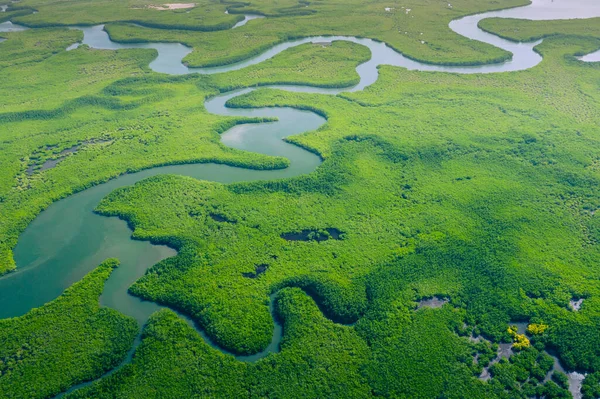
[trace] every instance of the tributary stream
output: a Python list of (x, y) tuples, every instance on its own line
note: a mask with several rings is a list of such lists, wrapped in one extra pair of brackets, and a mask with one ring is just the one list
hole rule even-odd
[[(215, 164), (194, 164), (160, 167), (122, 176), (68, 197), (51, 205), (30, 224), (20, 237), (14, 252), (17, 271), (0, 278), (0, 318), (19, 316), (54, 299), (107, 258), (116, 257), (122, 262), (108, 280), (100, 300), (101, 305), (110, 307), (135, 318), (141, 326), (160, 306), (154, 303), (143, 301), (128, 294), (128, 287), (144, 274), (148, 268), (165, 258), (175, 255), (175, 251), (167, 247), (134, 240), (126, 223), (118, 219), (95, 215), (93, 211), (102, 198), (117, 188), (130, 185), (150, 176), (162, 174), (174, 174), (223, 183), (284, 178), (310, 173), (318, 167), (321, 161), (318, 156), (282, 140), (284, 137), (314, 130), (327, 121), (314, 113), (287, 108), (230, 109), (225, 106), (226, 100), (256, 90), (252, 88), (223, 94), (207, 100), (205, 106), (208, 111), (220, 115), (254, 117), (276, 117), (278, 122), (238, 125), (221, 135), (223, 144), (238, 149), (289, 158), (291, 165), (283, 170), (254, 170)], [(149, 65), (154, 71), (169, 74), (199, 73), (204, 74), (222, 73), (257, 64), (274, 56), (291, 47), (310, 42), (350, 41), (369, 47), (372, 55), (370, 60), (357, 67), (361, 82), (355, 87), (344, 89), (325, 89), (303, 86), (275, 86), (279, 89), (334, 95), (341, 92), (361, 90), (378, 80), (377, 66), (385, 64), (416, 70), (459, 73), (463, 74), (508, 72), (529, 69), (541, 62), (541, 56), (532, 49), (542, 41), (530, 43), (515, 43), (485, 32), (476, 26), (484, 18), (497, 17), (547, 20), (552, 19), (585, 18), (600, 16), (600, 2), (593, 0), (537, 0), (528, 6), (474, 15), (451, 21), (450, 28), (461, 35), (499, 47), (513, 53), (512, 61), (496, 64), (464, 67), (431, 65), (409, 59), (382, 43), (369, 39), (342, 36), (305, 38), (276, 45), (262, 54), (239, 63), (213, 68), (188, 68), (181, 61), (192, 50), (182, 44), (166, 43), (122, 44), (111, 41), (101, 25), (90, 27), (71, 27), (84, 31), (83, 44), (99, 49), (152, 48), (158, 50), (158, 57)], [(255, 361), (278, 349), (282, 331), (281, 326), (276, 326), (272, 343), (265, 351), (251, 356), (237, 356), (238, 360)], [(13, 31), (27, 29), (7, 22), (0, 24), (0, 31)], [(590, 55), (582, 59), (593, 62), (597, 57)]]

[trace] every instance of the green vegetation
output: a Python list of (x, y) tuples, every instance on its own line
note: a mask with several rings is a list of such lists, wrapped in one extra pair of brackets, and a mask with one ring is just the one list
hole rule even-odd
[(493, 376), (490, 384), (491, 388), (498, 396), (502, 397), (502, 394), (507, 391), (514, 395), (509, 397), (572, 398), (565, 381), (566, 376), (562, 374), (553, 373), (550, 381), (544, 382), (545, 378), (551, 370), (553, 365), (553, 359), (549, 356), (533, 348), (529, 348), (524, 350), (516, 355), (511, 356), (510, 360), (503, 359), (499, 362), (494, 364), (490, 367), (490, 372)]
[(233, 357), (223, 355), (206, 344), (194, 330), (172, 312), (167, 310), (163, 310), (154, 314), (149, 320), (143, 331), (143, 341), (136, 351), (131, 363), (127, 364), (118, 372), (89, 387), (74, 392), (67, 398), (117, 398), (188, 397), (243, 397), (244, 387), (240, 379), (246, 369), (246, 363), (237, 362)]
[(534, 21), (504, 18), (490, 18), (480, 21), (479, 27), (484, 30), (512, 41), (533, 41), (547, 37), (565, 35), (600, 38), (600, 18), (593, 18), (582, 20), (565, 20), (543, 21)]
[(284, 339), (281, 353), (272, 355), (254, 365), (235, 361), (233, 357), (221, 354), (204, 342), (195, 331), (170, 311), (162, 311), (152, 316), (143, 333), (143, 342), (137, 351), (132, 363), (113, 375), (88, 388), (77, 391), (67, 398), (143, 398), (176, 397), (196, 398), (207, 397), (296, 397), (300, 391), (308, 397), (334, 397), (361, 398), (367, 396), (369, 388), (359, 370), (360, 363), (365, 361), (368, 352), (366, 345), (350, 327), (336, 325), (323, 317), (314, 302), (300, 290), (287, 288), (279, 292), (276, 299), (276, 312), (285, 325)]
[[(156, 177), (116, 191), (102, 202), (98, 212), (125, 217), (135, 229), (134, 237), (168, 243), (180, 250), (178, 257), (161, 262), (131, 288), (133, 294), (177, 308), (193, 316), (216, 342), (234, 352), (251, 353), (264, 348), (271, 339), (272, 323), (267, 304), (269, 294), (285, 286), (302, 287), (315, 298), (328, 318), (349, 323), (358, 319), (356, 330), (368, 342), (381, 368), (372, 371), (371, 387), (382, 375), (401, 384), (385, 395), (413, 397), (422, 386), (424, 397), (467, 391), (474, 397), (492, 395), (473, 376), (470, 344), (452, 335), (462, 321), (494, 342), (510, 341), (507, 328), (513, 319), (548, 325), (532, 349), (555, 348), (566, 367), (592, 371), (597, 370), (599, 339), (592, 331), (598, 323), (596, 272), (598, 222), (593, 214), (598, 207), (597, 128), (599, 95), (593, 83), (600, 73), (598, 66), (579, 62), (571, 55), (598, 47), (598, 39), (562, 38), (547, 39), (539, 49), (545, 61), (533, 70), (509, 74), (463, 76), (447, 74), (413, 72), (391, 67), (380, 68), (380, 81), (366, 91), (335, 97), (264, 89), (230, 101), (233, 106), (289, 106), (315, 110), (329, 118), (324, 128), (289, 139), (324, 156), (325, 162), (314, 174), (289, 180), (223, 185), (175, 176)], [(420, 348), (404, 329), (394, 328), (388, 317), (411, 318), (413, 300), (436, 295), (446, 297), (462, 312), (429, 334), (421, 334), (423, 352), (401, 364), (390, 360), (407, 357), (408, 348)], [(325, 229), (333, 226), (346, 234), (344, 240), (290, 242), (279, 237), (284, 232)], [(434, 364), (448, 364), (439, 371), (412, 376), (420, 355), (430, 371)], [(568, 309), (569, 299), (586, 296), (586, 308), (576, 313)], [(242, 275), (268, 263), (266, 272), (254, 280)], [(220, 223), (209, 216), (213, 212), (237, 223)], [(448, 336), (444, 349), (432, 350), (441, 336)], [(391, 339), (399, 340), (397, 353), (389, 353)], [(378, 335), (386, 357), (375, 351)], [(431, 360), (439, 351), (447, 363)], [(530, 377), (519, 377), (519, 390)], [(375, 313), (379, 300), (383, 309)], [(550, 382), (544, 389), (556, 389)]]
[(595, 372), (597, 373), (590, 374), (586, 377), (582, 384), (581, 391), (583, 395), (583, 399), (595, 399), (600, 397), (600, 372)]
[[(0, 123), (2, 130), (0, 172), (0, 275), (14, 267), (11, 251), (21, 231), (43, 209), (56, 200), (123, 173), (166, 164), (198, 162), (215, 162), (261, 169), (286, 167), (288, 160), (237, 151), (220, 144), (219, 134), (244, 119), (220, 117), (207, 113), (203, 106), (204, 99), (229, 88), (271, 83), (305, 83), (316, 85), (344, 86), (356, 83), (358, 78), (354, 68), (369, 56), (369, 51), (360, 45), (339, 41), (326, 48), (309, 44), (290, 49), (262, 64), (225, 75), (169, 77), (149, 72), (147, 66), (154, 56), (154, 50), (101, 51), (84, 47), (68, 52), (62, 51), (69, 43), (78, 40), (82, 33), (63, 29), (6, 33), (5, 52), (0, 53), (3, 81), (0, 93), (2, 104)], [(27, 168), (56, 158), (61, 151), (83, 142), (88, 143), (62, 161), (56, 168), (28, 175)], [(52, 40), (48, 33), (56, 34)]]
[[(196, 6), (189, 9), (167, 10), (159, 10), (148, 7), (152, 5), (161, 7), (162, 3), (140, 0), (115, 1), (107, 0), (66, 0), (23, 0), (18, 3), (18, 7), (23, 10), (29, 10), (26, 15), (20, 16), (14, 20), (21, 24), (32, 27), (64, 26), (69, 25), (94, 25), (111, 22), (124, 21), (157, 28), (186, 29), (201, 31), (207, 31), (228, 29), (244, 18), (239, 15), (231, 15), (225, 14), (225, 5), (221, 3), (207, 0), (193, 2)], [(32, 15), (31, 11), (36, 9), (37, 13)]]
[(104, 283), (118, 263), (116, 260), (107, 260), (96, 269), (66, 291), (57, 299), (18, 318), (0, 320), (0, 398), (46, 398), (57, 394), (80, 382), (97, 378), (120, 363), (125, 357), (138, 331), (137, 323), (131, 318), (127, 317), (112, 309), (102, 308), (98, 305), (98, 299), (102, 292)]
[[(151, 316), (132, 361), (114, 373), (72, 394), (68, 398), (260, 397), (521, 398), (568, 398), (566, 375), (553, 371), (553, 352), (567, 369), (588, 372), (582, 392), (589, 398), (598, 396), (600, 376), (600, 249), (599, 64), (584, 64), (573, 56), (600, 48), (600, 38), (582, 23), (518, 26), (520, 34), (548, 37), (537, 49), (545, 59), (538, 67), (523, 72), (482, 75), (427, 73), (384, 66), (378, 82), (364, 91), (333, 96), (262, 89), (229, 101), (232, 107), (289, 106), (316, 112), (328, 118), (325, 126), (287, 140), (322, 156), (324, 162), (315, 172), (295, 178), (223, 185), (180, 176), (156, 176), (109, 194), (97, 208), (98, 213), (127, 219), (135, 238), (171, 245), (179, 254), (158, 263), (130, 288), (131, 294), (175, 308), (192, 317), (215, 343), (236, 354), (253, 354), (269, 346), (275, 322), (268, 306), (273, 295), (275, 316), (284, 326), (280, 350), (254, 363), (242, 363), (212, 347), (170, 309)], [(205, 99), (229, 89), (278, 83), (339, 87), (357, 83), (355, 68), (369, 53), (356, 44), (336, 42), (330, 47), (309, 44), (290, 49), (265, 63), (222, 75), (173, 77), (152, 73), (147, 66), (156, 54), (151, 50), (97, 51), (84, 46), (71, 52), (61, 51), (81, 33), (54, 29), (3, 34), (0, 97), (0, 274), (13, 268), (11, 249), (27, 224), (52, 202), (123, 173), (160, 165), (196, 162), (213, 162), (258, 169), (284, 168), (289, 161), (227, 148), (219, 142), (219, 134), (237, 124), (256, 120), (210, 115), (203, 106)], [(119, 40), (185, 41), (196, 49), (189, 61), (199, 66), (237, 60), (287, 38), (318, 34), (350, 34), (374, 37), (431, 62), (469, 63), (506, 58), (506, 53), (450, 35), (446, 23), (459, 15), (517, 3), (464, 0), (452, 5), (427, 0), (418, 4), (264, 1), (249, 4), (199, 3), (197, 11), (131, 10), (141, 3), (59, 2), (24, 0), (20, 5), (40, 12), (16, 18), (32, 25), (131, 21), (134, 11), (146, 26), (181, 23), (180, 30), (159, 30), (118, 23), (107, 28)], [(58, 299), (22, 317), (0, 321), (0, 397), (48, 397), (82, 381), (97, 378), (124, 358), (137, 330), (134, 320), (98, 305), (98, 296), (116, 261), (108, 261)], [(276, 16), (229, 32), (194, 32), (239, 20), (235, 13), (250, 11)], [(449, 298), (440, 309), (416, 308), (421, 298)], [(35, 167), (80, 144), (54, 168), (42, 171)], [(497, 359), (500, 344), (514, 346), (511, 359)], [(509, 326), (518, 321), (529, 323), (527, 337)], [(433, 36), (421, 45), (418, 31), (429, 26)], [(568, 307), (572, 298), (586, 298), (579, 312)], [(286, 240), (284, 235), (308, 231), (306, 240)], [(324, 239), (331, 231), (342, 232), (340, 239)], [(204, 11), (206, 25), (192, 20)]]
[(329, 46), (309, 43), (288, 49), (278, 57), (267, 60), (259, 64), (224, 74), (213, 75), (213, 82), (219, 86), (220, 90), (225, 91), (243, 87), (265, 84), (299, 84), (298, 76), (302, 76), (302, 84), (323, 87), (349, 87), (359, 83), (360, 79), (354, 68), (348, 68), (349, 63), (360, 64), (369, 60), (371, 56), (369, 49), (363, 46), (344, 41), (335, 41)]
[[(89, 0), (50, 1), (46, 0), (22, 0), (19, 6), (37, 9), (38, 13), (14, 18), (15, 22), (38, 27), (44, 26), (111, 23), (106, 28), (114, 40), (125, 42), (181, 42), (195, 49), (185, 60), (191, 66), (206, 66), (221, 65), (244, 59), (261, 52), (277, 44), (294, 38), (323, 35), (344, 35), (366, 37), (382, 41), (411, 58), (430, 63), (461, 65), (498, 62), (510, 58), (510, 53), (492, 46), (465, 38), (453, 32), (448, 26), (450, 21), (459, 17), (484, 11), (527, 4), (526, 0), (458, 0), (449, 3), (437, 0), (385, 1), (366, 2), (359, 0), (335, 0), (312, 2), (289, 0), (276, 2), (261, 0), (248, 3), (223, 3), (206, 0), (196, 1), (197, 7), (191, 10), (163, 11), (131, 8), (152, 4), (138, 0), (121, 2)], [(231, 31), (224, 31), (242, 18), (239, 12), (258, 13), (277, 17), (251, 21), (247, 25)], [(133, 22), (146, 27), (120, 24), (123, 22)], [(230, 10), (230, 14), (224, 14), (225, 7)]]
[(7, 11), (0, 13), (0, 23), (8, 21), (16, 17), (29, 14), (33, 11), (29, 9), (20, 9), (8, 8)]
[(2, 52), (0, 52), (0, 70), (7, 67), (43, 61), (53, 55), (63, 51), (69, 46), (74, 43), (82, 40), (83, 36), (80, 31), (59, 29), (45, 29), (38, 31), (26, 31), (14, 33), (0, 33), (0, 37), (8, 39), (2, 46)]

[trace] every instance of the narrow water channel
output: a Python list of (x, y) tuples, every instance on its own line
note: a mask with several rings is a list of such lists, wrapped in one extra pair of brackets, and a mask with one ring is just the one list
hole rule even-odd
[[(128, 174), (60, 200), (41, 213), (27, 228), (20, 237), (14, 252), (18, 270), (0, 279), (0, 318), (19, 316), (54, 299), (108, 257), (118, 257), (121, 263), (108, 280), (99, 302), (135, 318), (141, 326), (159, 306), (153, 303), (141, 301), (127, 293), (128, 287), (145, 273), (147, 269), (161, 260), (176, 254), (172, 249), (130, 239), (131, 233), (124, 221), (95, 215), (93, 211), (102, 198), (117, 188), (130, 185), (147, 177), (162, 174), (174, 174), (223, 183), (294, 177), (314, 171), (322, 161), (316, 155), (283, 141), (284, 137), (316, 129), (327, 121), (315, 113), (286, 108), (231, 109), (224, 106), (227, 100), (256, 89), (246, 89), (220, 95), (205, 102), (208, 112), (221, 115), (278, 118), (278, 122), (239, 125), (222, 134), (222, 143), (237, 149), (285, 157), (291, 161), (290, 167), (282, 170), (259, 171), (214, 164), (196, 164), (159, 167), (132, 174)], [(166, 43), (123, 44), (111, 41), (102, 25), (90, 27), (71, 27), (84, 31), (83, 44), (100, 49), (152, 48), (158, 50), (158, 56), (150, 65), (153, 71), (175, 75), (191, 73), (212, 74), (241, 69), (264, 61), (291, 47), (310, 42), (350, 41), (369, 47), (372, 55), (370, 60), (357, 67), (361, 80), (357, 86), (341, 90), (299, 86), (277, 86), (278, 89), (334, 95), (344, 91), (359, 91), (377, 81), (377, 65), (393, 65), (415, 70), (461, 73), (489, 73), (525, 70), (541, 63), (541, 57), (532, 49), (539, 43), (514, 43), (484, 32), (477, 27), (479, 20), (490, 17), (542, 19), (588, 18), (600, 15), (600, 3), (594, 0), (536, 0), (529, 6), (465, 17), (451, 22), (450, 28), (463, 36), (499, 47), (513, 53), (512, 61), (502, 63), (470, 67), (440, 66), (421, 63), (407, 58), (381, 43), (368, 39), (341, 36), (304, 38), (280, 44), (261, 54), (239, 63), (213, 68), (188, 68), (181, 61), (192, 50), (182, 44)], [(254, 361), (278, 349), (282, 326), (277, 326), (272, 343), (266, 351), (239, 360)], [(0, 31), (19, 31), (27, 28), (5, 22), (0, 25)], [(233, 28), (238, 28), (254, 18), (249, 16)]]

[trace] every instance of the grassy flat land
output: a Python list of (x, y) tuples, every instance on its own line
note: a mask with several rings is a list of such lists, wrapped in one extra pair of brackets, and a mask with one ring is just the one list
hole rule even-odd
[[(118, 24), (106, 26), (115, 41), (182, 42), (196, 50), (184, 60), (192, 66), (221, 65), (246, 58), (289, 39), (317, 35), (348, 35), (373, 38), (385, 42), (392, 47), (412, 58), (431, 63), (460, 65), (496, 62), (510, 58), (510, 53), (489, 45), (464, 38), (449, 30), (448, 23), (455, 18), (484, 11), (527, 4), (527, 0), (457, 0), (450, 3), (436, 0), (388, 1), (365, 2), (360, 0), (347, 1), (333, 0), (325, 2), (285, 1), (262, 1), (247, 3), (222, 3), (206, 0), (196, 2), (197, 7), (191, 10), (160, 11), (144, 8), (148, 3), (137, 0), (121, 2), (109, 1), (74, 1), (22, 0), (18, 7), (29, 7), (40, 12), (14, 18), (16, 22), (31, 26), (45, 26), (131, 22), (145, 27)], [(222, 31), (242, 19), (240, 12), (257, 13), (275, 17), (251, 21), (247, 25), (231, 31)], [(224, 14), (226, 8), (230, 10), (230, 14)]]
[(104, 0), (70, 0), (66, 1), (58, 0), (23, 0), (12, 6), (13, 9), (36, 10), (35, 14), (29, 13), (16, 19), (20, 23), (35, 27), (74, 25), (93, 25), (111, 22), (126, 21), (159, 28), (170, 28), (189, 29), (201, 31), (228, 29), (244, 18), (240, 15), (225, 14), (226, 6), (222, 3), (205, 0), (200, 2), (195, 2), (196, 7), (174, 10), (159, 10), (148, 7), (152, 5), (159, 6), (163, 4), (137, 0), (120, 1)]
[(510, 40), (519, 41), (533, 41), (551, 36), (569, 35), (576, 36), (600, 38), (600, 18), (592, 18), (584, 20), (566, 20), (544, 21), (533, 21), (513, 19), (490, 18), (482, 20), (479, 24), (481, 28), (487, 31)]

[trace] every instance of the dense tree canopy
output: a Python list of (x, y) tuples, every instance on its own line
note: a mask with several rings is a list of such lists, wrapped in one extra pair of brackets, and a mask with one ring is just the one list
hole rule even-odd
[[(482, 28), (512, 39), (547, 38), (536, 49), (545, 60), (533, 69), (514, 73), (461, 75), (412, 71), (381, 65), (378, 82), (363, 91), (330, 95), (262, 88), (229, 100), (230, 108), (291, 107), (316, 113), (328, 120), (321, 128), (285, 139), (321, 157), (323, 162), (314, 172), (292, 178), (223, 184), (174, 175), (155, 176), (112, 192), (97, 207), (98, 214), (126, 219), (136, 239), (169, 245), (179, 252), (155, 265), (128, 290), (134, 296), (169, 307), (151, 315), (132, 358), (120, 367), (139, 330), (134, 320), (97, 302), (117, 260), (108, 260), (55, 300), (18, 318), (0, 320), (0, 398), (48, 398), (84, 381), (98, 380), (69, 394), (69, 398), (259, 397), (522, 398), (569, 398), (569, 378), (555, 364), (587, 374), (581, 391), (586, 399), (600, 397), (600, 315), (598, 187), (600, 183), (600, 63), (581, 63), (575, 56), (600, 49), (600, 38), (594, 20), (544, 22), (492, 20), (482, 22)], [(157, 53), (142, 49), (103, 51), (83, 46), (67, 53), (64, 48), (81, 38), (81, 33), (53, 25), (106, 23), (112, 37), (119, 40), (182, 42), (195, 48), (187, 60), (194, 65), (217, 65), (242, 59), (291, 38), (317, 34), (360, 35), (382, 40), (409, 56), (435, 63), (469, 64), (507, 59), (504, 51), (451, 34), (446, 24), (461, 15), (523, 3), (463, 0), (450, 4), (426, 0), (413, 3), (268, 1), (241, 3), (202, 1), (189, 10), (159, 11), (139, 2), (22, 0), (8, 8), (4, 19), (44, 28), (0, 34), (6, 40), (0, 44), (0, 274), (14, 270), (12, 251), (21, 232), (48, 204), (125, 173), (171, 164), (210, 162), (260, 170), (284, 169), (291, 164), (286, 158), (252, 153), (224, 146), (219, 135), (238, 124), (268, 122), (273, 118), (224, 117), (207, 112), (204, 100), (231, 89), (276, 84), (341, 87), (357, 84), (356, 67), (370, 57), (367, 49), (354, 43), (304, 44), (243, 70), (213, 75), (166, 76), (147, 68)], [(276, 322), (284, 326), (281, 344), (260, 360), (245, 363), (232, 355), (250, 355), (270, 347)], [(245, 11), (269, 16), (229, 31)], [(425, 305), (434, 297), (440, 306)]]

